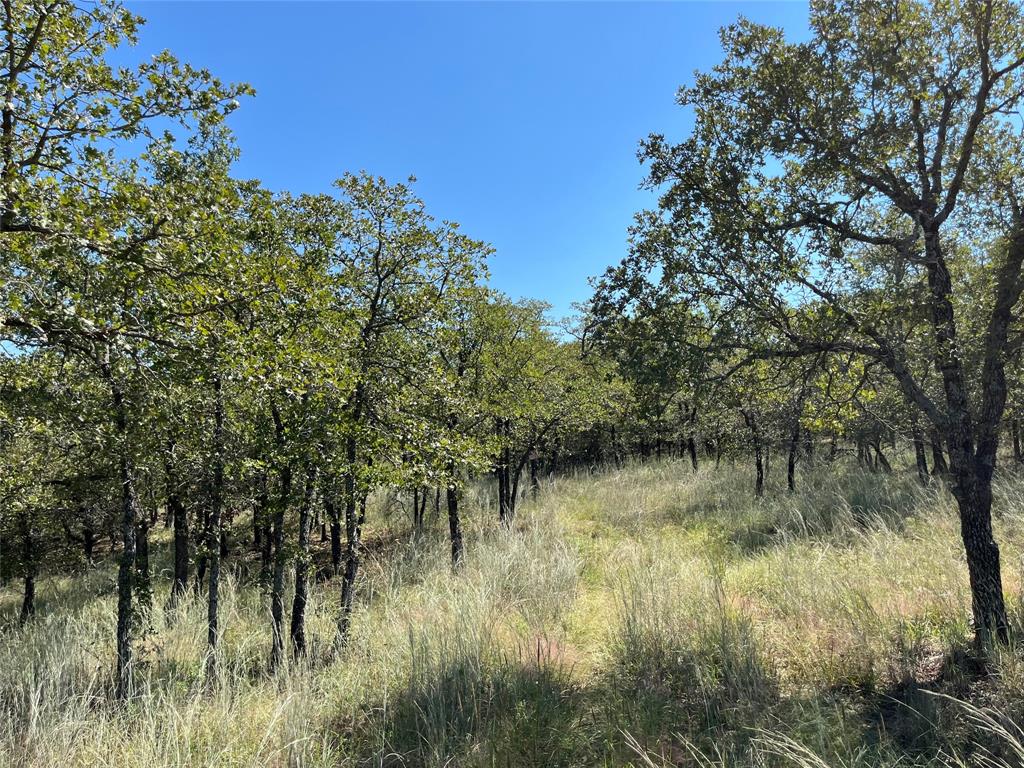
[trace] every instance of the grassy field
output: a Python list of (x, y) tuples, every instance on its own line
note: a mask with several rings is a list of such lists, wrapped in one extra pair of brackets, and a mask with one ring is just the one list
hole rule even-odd
[[(107, 565), (75, 578), (47, 577), (40, 586), (39, 616), (29, 627), (17, 629), (18, 584), (2, 595), (3, 641), (0, 645), (0, 763), (14, 765), (592, 766), (804, 766), (1023, 765), (1024, 737), (1012, 723), (1024, 715), (1024, 656), (1013, 646), (983, 664), (970, 651), (969, 599), (953, 501), (941, 487), (922, 488), (910, 472), (876, 476), (843, 463), (809, 472), (794, 496), (771, 484), (766, 499), (754, 501), (747, 467), (706, 468), (695, 474), (683, 463), (668, 462), (552, 481), (535, 502), (525, 502), (513, 532), (498, 532), (484, 489), (467, 501), (468, 561), (461, 575), (449, 573), (443, 520), (418, 542), (402, 516), (376, 509), (351, 642), (343, 655), (331, 657), (337, 584), (318, 579), (309, 610), (310, 658), (269, 677), (264, 672), (270, 639), (267, 602), (238, 575), (229, 576), (223, 601), (220, 679), (212, 689), (204, 685), (205, 605), (198, 598), (165, 615), (166, 578), (160, 578), (151, 624), (138, 656), (144, 692), (126, 707), (112, 704), (114, 570)], [(1024, 479), (1002, 477), (998, 485), (997, 526), (1014, 624), (1020, 626), (1021, 559), (1024, 552)], [(236, 549), (228, 571), (251, 568)], [(158, 570), (169, 564), (163, 540), (154, 559)]]

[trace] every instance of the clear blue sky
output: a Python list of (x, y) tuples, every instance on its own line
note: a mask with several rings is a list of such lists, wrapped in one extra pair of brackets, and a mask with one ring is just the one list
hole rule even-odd
[(804, 2), (566, 3), (428, 3), (132, 2), (128, 6), (147, 18), (137, 53), (145, 55), (167, 48), (192, 64), (208, 67), (225, 80), (250, 82), (258, 92), (230, 119), (243, 153), (238, 172), (277, 190), (324, 192), (343, 171), (363, 169), (398, 181), (416, 175), (416, 188), (434, 216), (459, 221), (465, 232), (498, 248), (491, 265), (493, 285), (515, 297), (538, 297), (552, 303), (556, 318), (589, 295), (587, 279), (623, 257), (631, 214), (652, 202), (650, 194), (637, 190), (644, 173), (635, 156), (637, 141), (652, 131), (682, 138), (689, 120), (674, 100), (676, 88), (721, 59), (717, 30), (740, 15), (784, 27), (793, 38), (806, 36), (807, 8)]

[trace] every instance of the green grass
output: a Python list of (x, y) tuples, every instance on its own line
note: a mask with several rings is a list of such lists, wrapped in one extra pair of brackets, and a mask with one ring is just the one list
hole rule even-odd
[[(139, 644), (140, 695), (125, 707), (112, 701), (114, 570), (108, 565), (74, 578), (50, 575), (40, 584), (39, 617), (25, 629), (16, 627), (17, 591), (0, 594), (4, 631), (0, 651), (0, 763), (5, 765), (446, 766), (1024, 766), (1024, 738), (1012, 723), (1024, 716), (1024, 658), (1016, 645), (1000, 652), (983, 668), (970, 650), (969, 597), (953, 502), (941, 487), (922, 488), (910, 472), (882, 477), (840, 463), (802, 475), (798, 494), (770, 485), (766, 499), (753, 500), (747, 467), (726, 465), (694, 474), (685, 463), (667, 462), (555, 480), (522, 509), (513, 532), (498, 531), (483, 488), (467, 502), (468, 559), (460, 575), (449, 571), (443, 521), (417, 541), (402, 518), (376, 510), (350, 645), (340, 657), (331, 655), (338, 584), (318, 579), (308, 610), (310, 657), (268, 677), (269, 619), (266, 601), (231, 570), (245, 568), (236, 551), (224, 586), (219, 678), (212, 688), (204, 684), (205, 605), (189, 598), (172, 617), (161, 609), (168, 586), (160, 578), (149, 631)], [(1021, 623), (1020, 584), (1024, 536), (1024, 481), (1007, 476), (999, 481), (996, 524), (1015, 625)], [(156, 570), (167, 567), (165, 540), (155, 547)]]

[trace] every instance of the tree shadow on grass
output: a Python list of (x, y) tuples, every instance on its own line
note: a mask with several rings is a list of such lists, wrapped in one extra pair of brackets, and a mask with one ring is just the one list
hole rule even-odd
[(355, 742), (378, 745), (371, 751), (358, 756), (364, 764), (390, 766), (437, 766), (444, 765), (542, 768), (585, 764), (587, 741), (580, 726), (585, 710), (583, 689), (573, 681), (570, 669), (539, 646), (532, 659), (519, 652), (484, 659), (470, 655), (447, 655), (418, 663), (405, 688), (385, 705), (365, 707)]

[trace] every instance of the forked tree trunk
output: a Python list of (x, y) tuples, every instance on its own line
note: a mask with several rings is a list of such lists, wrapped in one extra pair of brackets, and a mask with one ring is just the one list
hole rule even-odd
[(995, 299), (987, 329), (981, 380), (982, 403), (976, 419), (973, 413), (958, 348), (956, 321), (952, 301), (952, 280), (943, 255), (938, 223), (929, 223), (923, 230), (932, 321), (936, 343), (936, 364), (941, 373), (946, 404), (944, 418), (933, 420), (936, 427), (943, 426), (945, 442), (950, 458), (951, 489), (958, 504), (972, 595), (972, 609), (976, 643), (982, 647), (993, 640), (1005, 643), (1008, 638), (1008, 624), (1001, 578), (999, 550), (992, 533), (992, 479), (998, 447), (998, 427), (1005, 410), (1007, 395), (1004, 362), (1013, 310), (1021, 295), (1021, 266), (1024, 261), (1024, 222), (1018, 219), (1004, 262), (996, 273)]
[(881, 443), (880, 439), (876, 439), (871, 445), (874, 451), (875, 457), (875, 465), (884, 472), (888, 474), (892, 472), (892, 467), (881, 449)]
[(994, 538), (991, 521), (993, 450), (988, 454), (971, 450), (971, 438), (965, 440), (950, 439), (950, 472), (952, 480), (951, 490), (958, 503), (962, 536), (967, 561), (972, 597), (972, 613), (977, 642), (982, 645), (995, 640), (1006, 643), (1008, 636), (1008, 622), (1002, 585), (999, 548)]

